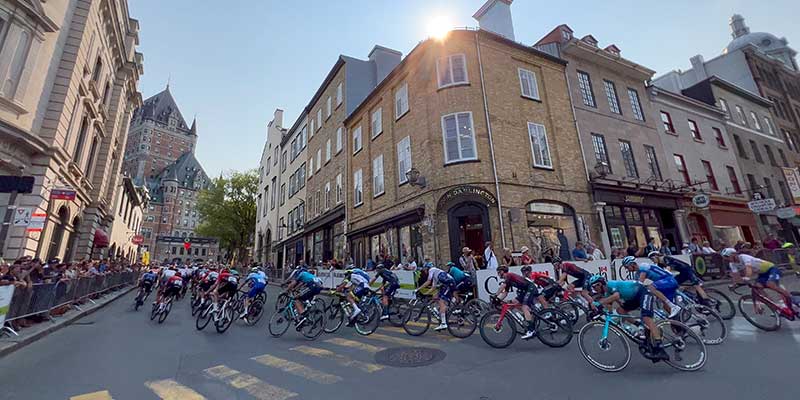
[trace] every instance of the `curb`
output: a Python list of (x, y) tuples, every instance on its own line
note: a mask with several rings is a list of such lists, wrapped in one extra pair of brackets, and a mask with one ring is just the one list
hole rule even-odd
[(112, 296), (102, 303), (98, 303), (93, 307), (87, 308), (80, 312), (74, 314), (69, 317), (51, 324), (51, 326), (22, 339), (16, 342), (12, 342), (10, 346), (0, 349), (0, 358), (14, 352), (38, 340), (71, 324), (77, 320), (93, 313), (134, 290), (136, 285), (123, 289)]

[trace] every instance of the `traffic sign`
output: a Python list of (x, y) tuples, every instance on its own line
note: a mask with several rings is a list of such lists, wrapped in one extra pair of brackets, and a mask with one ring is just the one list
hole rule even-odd
[(51, 200), (68, 200), (70, 201), (76, 199), (76, 191), (71, 188), (55, 188), (51, 190), (50, 196)]
[(748, 206), (753, 212), (758, 214), (768, 212), (774, 210), (776, 207), (775, 199), (769, 198), (765, 199), (755, 200), (749, 202)]
[(26, 207), (17, 207), (14, 213), (13, 226), (23, 226), (27, 227), (30, 223), (32, 214), (32, 208)]
[(131, 242), (136, 245), (140, 245), (143, 243), (144, 239), (145, 238), (141, 235), (136, 235), (132, 237)]

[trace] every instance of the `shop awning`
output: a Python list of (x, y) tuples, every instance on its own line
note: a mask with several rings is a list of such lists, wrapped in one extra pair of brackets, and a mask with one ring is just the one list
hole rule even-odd
[(712, 221), (715, 226), (756, 226), (757, 224), (755, 216), (749, 209), (741, 211), (720, 210), (712, 208), (710, 211)]
[(109, 239), (108, 235), (104, 230), (100, 229), (96, 229), (94, 234), (93, 245), (96, 248), (103, 248), (109, 246)]

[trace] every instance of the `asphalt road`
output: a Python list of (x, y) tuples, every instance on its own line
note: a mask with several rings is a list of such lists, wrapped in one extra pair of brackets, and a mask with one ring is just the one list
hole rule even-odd
[[(535, 399), (636, 398), (659, 399), (694, 398), (745, 399), (796, 399), (797, 364), (800, 359), (800, 322), (786, 322), (778, 332), (759, 332), (739, 316), (729, 322), (730, 334), (724, 345), (709, 347), (709, 360), (704, 369), (693, 373), (679, 372), (662, 363), (652, 364), (634, 351), (632, 363), (621, 373), (605, 373), (591, 367), (580, 355), (575, 341), (561, 349), (550, 349), (536, 340), (525, 342), (518, 340), (505, 350), (494, 349), (485, 344), (478, 333), (463, 340), (430, 331), (419, 339), (408, 336), (399, 328), (383, 326), (375, 334), (364, 338), (345, 326), (336, 335), (323, 335), (315, 341), (307, 341), (291, 329), (278, 340), (267, 335), (268, 314), (254, 328), (237, 321), (226, 334), (217, 334), (210, 325), (205, 331), (196, 332), (186, 299), (178, 303), (162, 325), (149, 321), (147, 310), (132, 311), (133, 292), (92, 315), (0, 360), (0, 399), (77, 399), (81, 400), (172, 399), (190, 400), (211, 399), (469, 399), (481, 400), (519, 398)], [(411, 345), (440, 349), (447, 354), (442, 361), (425, 367), (399, 368), (377, 364), (374, 354), (383, 349)], [(270, 312), (277, 289), (270, 286)]]

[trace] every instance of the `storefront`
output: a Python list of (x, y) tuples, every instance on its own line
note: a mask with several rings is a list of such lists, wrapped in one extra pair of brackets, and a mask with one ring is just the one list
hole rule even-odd
[(757, 232), (758, 232), (756, 216), (747, 206), (744, 202), (739, 203), (735, 202), (712, 200), (709, 209), (709, 213), (711, 218), (713, 233), (713, 237), (716, 242), (712, 245), (723, 244), (730, 246), (734, 245), (737, 241), (741, 240), (752, 243), (758, 241)]
[(609, 240), (612, 247), (623, 249), (634, 243), (637, 247), (642, 248), (652, 237), (658, 244), (663, 239), (669, 239), (671, 246), (677, 250), (676, 244), (681, 243), (681, 237), (674, 213), (682, 206), (682, 195), (650, 190), (638, 190), (601, 188), (595, 187), (593, 191), (595, 201), (605, 203), (603, 208)]
[(492, 241), (491, 212), (496, 213), (497, 201), (494, 195), (483, 187), (468, 185), (463, 185), (450, 189), (441, 196), (437, 205), (438, 215), (446, 216), (447, 236), (449, 246), (450, 260), (458, 260), (461, 255), (461, 248), (468, 247), (479, 256), (483, 254), (483, 249), (487, 241)]
[(305, 259), (308, 260), (309, 265), (315, 265), (324, 263), (333, 259), (341, 260), (344, 248), (335, 244), (343, 245), (344, 218), (344, 207), (340, 206), (327, 214), (319, 218), (308, 223), (305, 227), (305, 239), (306, 243), (305, 250)]
[(406, 263), (413, 260), (420, 264), (425, 260), (424, 241), (429, 231), (423, 222), (424, 208), (417, 208), (410, 211), (395, 215), (380, 222), (352, 232), (348, 236), (350, 243), (350, 252), (356, 266), (365, 267), (368, 259), (373, 260), (391, 258), (394, 262)]
[(578, 240), (578, 220), (572, 207), (566, 204), (545, 200), (536, 200), (527, 204), (526, 211), (527, 233), (531, 244), (530, 251), (534, 261), (548, 261), (549, 257), (558, 256), (564, 259), (571, 259), (570, 251)]

